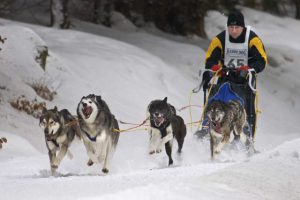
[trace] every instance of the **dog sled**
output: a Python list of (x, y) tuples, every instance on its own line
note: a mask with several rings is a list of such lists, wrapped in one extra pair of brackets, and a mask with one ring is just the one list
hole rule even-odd
[[(225, 68), (224, 67), (217, 71), (213, 71), (208, 69), (203, 72), (199, 71), (199, 76), (203, 75), (202, 76), (202, 80), (199, 86), (192, 91), (196, 93), (203, 89), (204, 97), (204, 110), (202, 114), (201, 121), (205, 120), (205, 109), (212, 99), (214, 97), (220, 92), (220, 88), (225, 84), (229, 84), (229, 89), (239, 98), (240, 98), (245, 109), (247, 114), (247, 124), (244, 128), (244, 131), (253, 142), (255, 140), (256, 126), (256, 122), (258, 110), (256, 84), (256, 75), (254, 69), (248, 69), (244, 77), (240, 77), (237, 69)], [(231, 99), (226, 95), (230, 95), (230, 92), (224, 92), (221, 95), (226, 101)], [(195, 134), (200, 131), (198, 130)]]

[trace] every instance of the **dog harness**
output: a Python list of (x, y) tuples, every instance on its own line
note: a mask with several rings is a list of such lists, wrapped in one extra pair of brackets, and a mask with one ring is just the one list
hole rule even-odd
[(81, 129), (89, 139), (90, 140), (94, 142), (96, 142), (96, 140), (97, 136), (93, 137), (90, 136), (86, 131)]
[(58, 149), (59, 145), (55, 139), (51, 140), (51, 141)]

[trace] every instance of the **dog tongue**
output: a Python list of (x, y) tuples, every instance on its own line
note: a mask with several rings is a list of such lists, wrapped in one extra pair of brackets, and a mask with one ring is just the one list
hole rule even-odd
[(92, 107), (88, 106), (84, 108), (83, 107), (82, 111), (86, 118), (88, 118), (92, 112), (93, 111)]
[(156, 117), (154, 120), (156, 125), (159, 126), (163, 123), (164, 119), (163, 117)]

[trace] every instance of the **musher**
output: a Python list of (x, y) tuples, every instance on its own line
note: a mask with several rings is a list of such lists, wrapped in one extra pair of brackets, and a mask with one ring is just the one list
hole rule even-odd
[[(206, 91), (210, 88), (210, 81), (215, 72), (219, 71), (218, 76), (218, 80), (216, 84), (213, 88), (210, 97), (216, 93), (223, 82), (229, 82), (233, 91), (235, 92), (245, 100), (245, 107), (247, 114), (247, 120), (248, 124), (244, 127), (244, 133), (252, 138), (254, 137), (256, 117), (255, 102), (256, 74), (257, 74), (263, 71), (268, 61), (264, 46), (261, 40), (251, 28), (250, 26), (245, 26), (244, 17), (240, 11), (234, 10), (228, 16), (227, 25), (227, 29), (223, 31), (213, 38), (206, 53), (206, 57), (205, 68), (212, 71), (205, 71), (203, 75), (203, 90)], [(207, 117), (204, 116), (201, 129), (194, 133), (198, 138), (202, 138), (208, 134), (209, 123)], [(249, 83), (250, 76), (251, 78)]]

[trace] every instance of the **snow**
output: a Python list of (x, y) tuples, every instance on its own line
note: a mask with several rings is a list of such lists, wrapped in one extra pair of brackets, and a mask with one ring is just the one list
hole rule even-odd
[[(255, 144), (260, 153), (248, 158), (243, 152), (223, 151), (214, 162), (209, 159), (209, 141), (199, 142), (192, 136), (197, 127), (189, 127), (182, 155), (176, 154), (177, 145), (174, 141), (173, 154), (174, 166), (167, 168), (167, 157), (164, 151), (160, 154), (147, 155), (148, 135), (144, 129), (122, 133), (108, 175), (104, 175), (99, 164), (89, 167), (86, 164), (88, 158), (82, 142), (75, 140), (70, 149), (74, 156), (72, 160), (65, 157), (58, 169), (59, 177), (50, 176), (49, 163), (43, 132), (38, 125), (38, 120), (11, 107), (9, 102), (24, 94), (29, 99), (42, 100), (29, 85), (35, 82), (46, 83), (52, 90), (56, 90), (57, 94), (52, 102), (47, 101), (48, 109), (56, 106), (60, 109), (67, 108), (74, 115), (81, 97), (92, 93), (100, 95), (108, 104), (116, 118), (125, 122), (140, 123), (145, 119), (146, 108), (151, 100), (168, 97), (168, 101), (178, 109), (189, 104), (189, 92), (199, 84), (198, 71), (204, 67), (205, 51), (200, 47), (198, 38), (185, 38), (178, 36), (170, 36), (150, 27), (139, 30), (119, 15), (114, 16), (115, 22), (112, 29), (75, 20), (76, 27), (71, 30), (61, 30), (0, 19), (0, 34), (8, 39), (1, 45), (0, 60), (0, 136), (9, 139), (0, 151), (0, 198), (5, 200), (26, 199), (76, 199), (81, 200), (106, 199), (165, 199), (279, 199), (300, 199), (300, 156), (299, 99), (300, 73), (298, 67), (300, 22), (289, 18), (280, 18), (243, 7), (246, 23), (252, 25), (265, 43), (266, 50), (274, 65), (270, 65), (259, 76), (259, 106), (262, 112), (259, 117), (257, 135)], [(225, 27), (226, 17), (212, 10), (206, 18), (206, 29), (210, 39)], [(35, 61), (37, 47), (46, 45), (50, 49), (45, 72)], [(191, 104), (203, 105), (203, 93), (191, 96)], [(200, 120), (201, 108), (192, 107), (192, 120)], [(186, 123), (191, 121), (188, 109), (179, 112)], [(131, 126), (120, 124), (122, 130)]]

